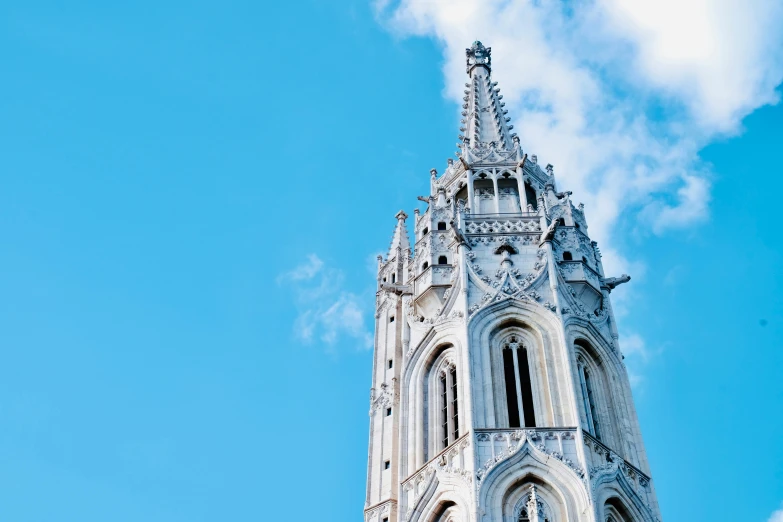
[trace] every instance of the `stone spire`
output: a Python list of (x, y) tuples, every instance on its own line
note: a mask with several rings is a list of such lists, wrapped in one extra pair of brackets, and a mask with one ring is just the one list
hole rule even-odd
[(516, 135), (511, 132), (513, 126), (509, 124), (510, 119), (507, 115), (497, 82), (491, 80), (491, 48), (485, 46), (479, 41), (475, 41), (470, 48), (466, 49), (466, 68), (471, 80), (465, 86), (462, 109), (462, 115), (459, 140), (461, 148), (482, 149), (494, 144), (494, 148), (502, 150), (509, 150), (514, 148), (514, 139)]
[(395, 256), (398, 248), (403, 251), (410, 249), (410, 243), (405, 222), (408, 216), (404, 211), (400, 210), (395, 217), (397, 218), (398, 222), (395, 228), (388, 256), (389, 259)]

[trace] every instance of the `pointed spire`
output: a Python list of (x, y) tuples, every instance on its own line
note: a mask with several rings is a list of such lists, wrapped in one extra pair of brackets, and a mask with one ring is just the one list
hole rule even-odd
[(402, 251), (404, 251), (410, 248), (410, 243), (405, 222), (408, 216), (404, 211), (400, 210), (395, 217), (397, 218), (398, 222), (394, 232), (388, 256), (389, 259), (395, 256), (398, 248)]
[(532, 484), (530, 490), (529, 497), (527, 503), (528, 519), (529, 517), (530, 522), (540, 522), (540, 516), (539, 503), (537, 495), (537, 490), (535, 484)]
[(508, 111), (504, 109), (505, 105), (497, 83), (491, 80), (491, 48), (483, 46), (480, 41), (476, 41), (470, 48), (466, 49), (466, 68), (471, 81), (465, 84), (466, 88), (464, 92), (459, 140), (462, 148), (468, 147), (472, 149), (484, 148), (492, 144), (498, 149), (512, 150), (517, 144), (516, 135), (511, 132), (514, 126), (509, 124), (511, 118), (507, 116)]

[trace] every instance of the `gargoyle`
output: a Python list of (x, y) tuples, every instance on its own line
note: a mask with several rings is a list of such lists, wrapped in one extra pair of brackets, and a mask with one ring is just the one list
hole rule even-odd
[(410, 285), (389, 284), (385, 283), (381, 283), (380, 288), (387, 292), (394, 293), (398, 295), (408, 295), (412, 294), (412, 290)]
[(572, 191), (563, 191), (565, 192), (561, 192), (555, 193), (555, 195), (558, 199), (562, 199), (566, 197), (570, 197), (572, 195)]
[(558, 224), (556, 220), (553, 220), (550, 224), (546, 231), (541, 235), (540, 245), (543, 245), (543, 243), (550, 241), (554, 238), (555, 231)]
[(614, 277), (604, 278), (603, 281), (604, 286), (606, 286), (610, 292), (615, 288), (621, 284), (629, 282), (631, 278), (628, 274), (623, 274), (619, 277)]
[(455, 226), (454, 221), (450, 221), (451, 229), (456, 240), (459, 244), (464, 245), (470, 250), (472, 249), (469, 244), (467, 239), (459, 228)]
[(428, 204), (430, 203), (430, 199), (422, 196), (417, 196), (417, 199)]

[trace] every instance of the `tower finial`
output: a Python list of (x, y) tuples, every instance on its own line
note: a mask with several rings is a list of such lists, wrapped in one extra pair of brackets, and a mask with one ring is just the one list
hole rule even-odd
[(404, 251), (405, 250), (410, 248), (410, 244), (407, 233), (405, 221), (409, 216), (401, 209), (395, 216), (398, 222), (395, 228), (390, 247), (388, 257), (390, 259), (394, 256), (398, 248)]
[(489, 72), (491, 69), (491, 47), (486, 47), (479, 41), (477, 40), (473, 42), (471, 47), (466, 49), (466, 70), (469, 75), (473, 68), (480, 65), (485, 67)]

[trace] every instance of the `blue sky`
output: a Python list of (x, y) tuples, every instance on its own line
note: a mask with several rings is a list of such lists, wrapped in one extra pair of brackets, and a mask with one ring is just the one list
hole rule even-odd
[[(664, 517), (668, 522), (718, 520), (742, 498), (743, 520), (765, 522), (783, 505), (783, 281), (778, 207), (783, 181), (783, 107), (778, 103), (782, 51), (768, 2), (756, 2), (766, 22), (734, 16), (733, 53), (672, 38), (641, 13), (596, 3), (640, 30), (630, 35), (622, 22), (587, 35), (572, 24), (601, 12), (553, 14), (551, 32), (571, 28), (562, 39), (525, 30), (526, 43), (502, 25), (490, 32), (493, 15), (512, 19), (536, 8), (521, 1), (518, 13), (497, 4), (471, 28), (436, 2), (375, 5), (360, 0), (312, 1), (266, 4), (249, 2), (5, 3), (0, 7), (0, 50), (4, 66), (0, 110), (0, 519), (19, 522), (291, 520), (315, 512), (321, 521), (361, 520), (364, 494), (371, 358), (366, 339), (372, 328), (373, 257), (388, 246), (398, 209), (410, 212), (428, 188), (429, 168), (443, 168), (455, 145), (461, 51), (476, 37), (493, 47), (496, 76), (504, 88), (524, 147), (555, 166), (562, 189), (573, 189), (614, 268), (634, 277), (615, 297), (639, 415)], [(724, 18), (694, 24), (685, 8), (680, 25), (709, 42)]]

